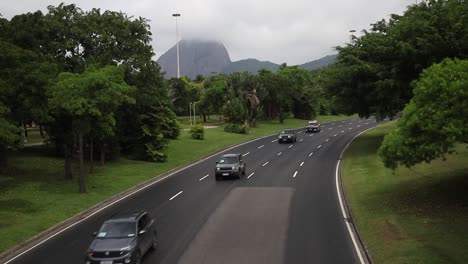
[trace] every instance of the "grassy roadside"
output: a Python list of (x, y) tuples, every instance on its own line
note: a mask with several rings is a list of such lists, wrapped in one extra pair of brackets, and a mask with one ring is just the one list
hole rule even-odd
[(438, 160), (434, 161), (430, 164), (421, 164), (410, 169), (400, 168), (394, 172), (384, 168), (383, 164), (377, 156), (376, 152), (383, 139), (384, 135), (389, 132), (395, 127), (395, 123), (391, 122), (368, 132), (357, 138), (345, 152), (343, 180), (354, 218), (371, 256), (376, 263), (466, 263), (468, 259), (468, 225), (468, 162), (468, 150), (466, 145), (460, 145), (457, 149), (458, 154), (448, 156), (446, 161)]
[[(84, 195), (77, 194), (78, 188), (77, 182), (63, 181), (63, 160), (52, 155), (40, 146), (26, 148), (12, 156), (9, 161), (9, 167), (6, 172), (0, 175), (0, 238), (0, 253), (95, 204), (144, 181), (168, 171), (231, 145), (276, 132), (283, 128), (290, 127), (299, 127), (305, 124), (305, 120), (287, 119), (284, 124), (280, 124), (276, 121), (260, 122), (257, 128), (252, 129), (248, 135), (233, 134), (224, 132), (222, 127), (205, 130), (205, 140), (200, 141), (192, 139), (187, 131), (183, 131), (179, 139), (171, 141), (168, 150), (169, 160), (164, 163), (154, 163), (128, 160), (124, 159), (109, 163), (102, 167), (97, 166), (93, 174), (87, 176), (88, 193)], [(346, 116), (325, 116), (317, 118), (322, 122), (350, 118)], [(75, 165), (75, 175), (78, 170)]]

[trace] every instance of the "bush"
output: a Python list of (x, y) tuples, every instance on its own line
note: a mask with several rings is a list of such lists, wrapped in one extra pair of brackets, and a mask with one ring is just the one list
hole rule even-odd
[(203, 140), (204, 138), (204, 127), (200, 124), (195, 124), (190, 127), (191, 138), (192, 137), (194, 139)]
[(249, 130), (249, 126), (244, 124), (245, 125), (235, 124), (226, 124), (225, 128), (224, 126), (224, 131), (226, 132), (242, 134), (248, 134)]

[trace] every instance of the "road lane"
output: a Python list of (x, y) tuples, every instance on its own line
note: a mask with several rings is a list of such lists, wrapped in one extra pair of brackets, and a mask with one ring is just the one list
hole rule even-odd
[[(291, 199), (291, 209), (289, 215), (289, 228), (285, 254), (285, 263), (310, 263), (319, 259), (321, 263), (336, 263), (332, 252), (338, 252), (347, 263), (357, 263), (354, 252), (340, 216), (332, 183), (336, 157), (347, 142), (358, 132), (375, 125), (375, 121), (337, 134), (334, 129), (315, 134), (299, 133), (297, 142), (290, 148), (291, 144), (278, 144), (275, 135), (246, 144), (226, 152), (237, 152), (247, 154), (244, 158), (247, 165), (247, 177), (240, 180), (228, 180), (216, 182), (213, 175), (214, 165), (219, 156), (213, 157), (180, 172), (118, 203), (73, 227), (10, 263), (39, 263), (53, 264), (58, 263), (83, 263), (85, 251), (92, 239), (91, 235), (105, 219), (117, 212), (139, 210), (146, 210), (156, 218), (159, 235), (159, 247), (157, 251), (149, 253), (144, 259), (144, 263), (176, 263), (191, 245), (197, 234), (230, 193), (238, 188), (247, 187), (282, 187), (293, 188), (295, 192)], [(353, 124), (338, 122), (334, 125), (326, 124), (330, 129), (344, 125), (343, 129)], [(300, 219), (309, 219), (317, 229), (309, 228), (309, 224)], [(333, 241), (329, 246), (323, 241)], [(310, 211), (310, 215), (302, 215)], [(168, 200), (176, 194), (173, 200)], [(339, 248), (331, 247), (336, 244)]]

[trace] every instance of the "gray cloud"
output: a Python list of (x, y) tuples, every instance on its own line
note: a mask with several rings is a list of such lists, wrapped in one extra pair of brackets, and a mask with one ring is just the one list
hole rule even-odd
[[(333, 53), (333, 46), (342, 45), (348, 41), (351, 29), (360, 30), (369, 28), (369, 24), (377, 21), (383, 18), (387, 19), (391, 13), (402, 14), (408, 4), (413, 4), (411, 0), (376, 1), (370, 0), (292, 0), (288, 1), (280, 0), (184, 0), (132, 0), (77, 0), (65, 3), (74, 3), (85, 11), (95, 8), (106, 10), (122, 11), (130, 15), (137, 17), (141, 16), (151, 20), (151, 30), (153, 34), (153, 45), (157, 58), (175, 44), (175, 20), (171, 14), (176, 12), (182, 15), (179, 20), (179, 27), (180, 37), (187, 39), (196, 38), (217, 40), (223, 42), (230, 54), (232, 60), (251, 58), (262, 60), (267, 60), (277, 63), (300, 64)], [(0, 12), (4, 17), (10, 19), (13, 15), (40, 10), (45, 12), (48, 5), (57, 5), (64, 1), (42, 0), (0, 1)]]

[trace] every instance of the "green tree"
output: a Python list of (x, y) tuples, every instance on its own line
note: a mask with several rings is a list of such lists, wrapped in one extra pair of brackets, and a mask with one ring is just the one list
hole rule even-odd
[(83, 74), (65, 73), (60, 73), (58, 80), (49, 90), (49, 103), (53, 117), (61, 121), (65, 119), (69, 120), (67, 128), (73, 130), (66, 133), (74, 139), (77, 138), (79, 149), (80, 172), (79, 175), (79, 189), (80, 193), (86, 192), (85, 182), (84, 178), (83, 137), (90, 133), (93, 125), (107, 128), (99, 131), (107, 130), (107, 135), (111, 134), (115, 126), (114, 112), (118, 107), (124, 103), (134, 103), (134, 99), (129, 96), (133, 89), (124, 82), (124, 75), (125, 67), (108, 66), (99, 69), (90, 66)]
[(420, 79), (415, 82), (414, 96), (408, 105), (404, 109), (402, 118), (398, 122), (397, 129), (386, 136), (382, 145), (379, 149), (379, 153), (383, 160), (386, 167), (395, 168), (401, 165), (412, 166), (418, 163), (430, 161), (453, 151), (455, 144), (460, 143), (468, 143), (468, 109), (466, 105), (468, 101), (468, 60), (446, 59), (441, 63), (432, 66), (422, 73)]
[(374, 23), (369, 31), (364, 30), (361, 37), (351, 36), (351, 42), (343, 47), (338, 47), (338, 67), (340, 71), (330, 92), (338, 96), (351, 107), (351, 112), (357, 112), (361, 117), (376, 114), (378, 118), (392, 117), (402, 110), (412, 97), (411, 82), (417, 79), (422, 70), (446, 58), (468, 58), (468, 5), (467, 1), (451, 0), (429, 0), (409, 7), (402, 16), (392, 15), (388, 21), (382, 20)]
[(7, 117), (8, 111), (7, 107), (5, 107), (0, 101), (0, 168), (5, 168), (7, 164), (7, 151), (10, 146), (14, 148), (19, 147), (21, 143), (19, 133), (20, 131), (18, 127), (8, 121)]

